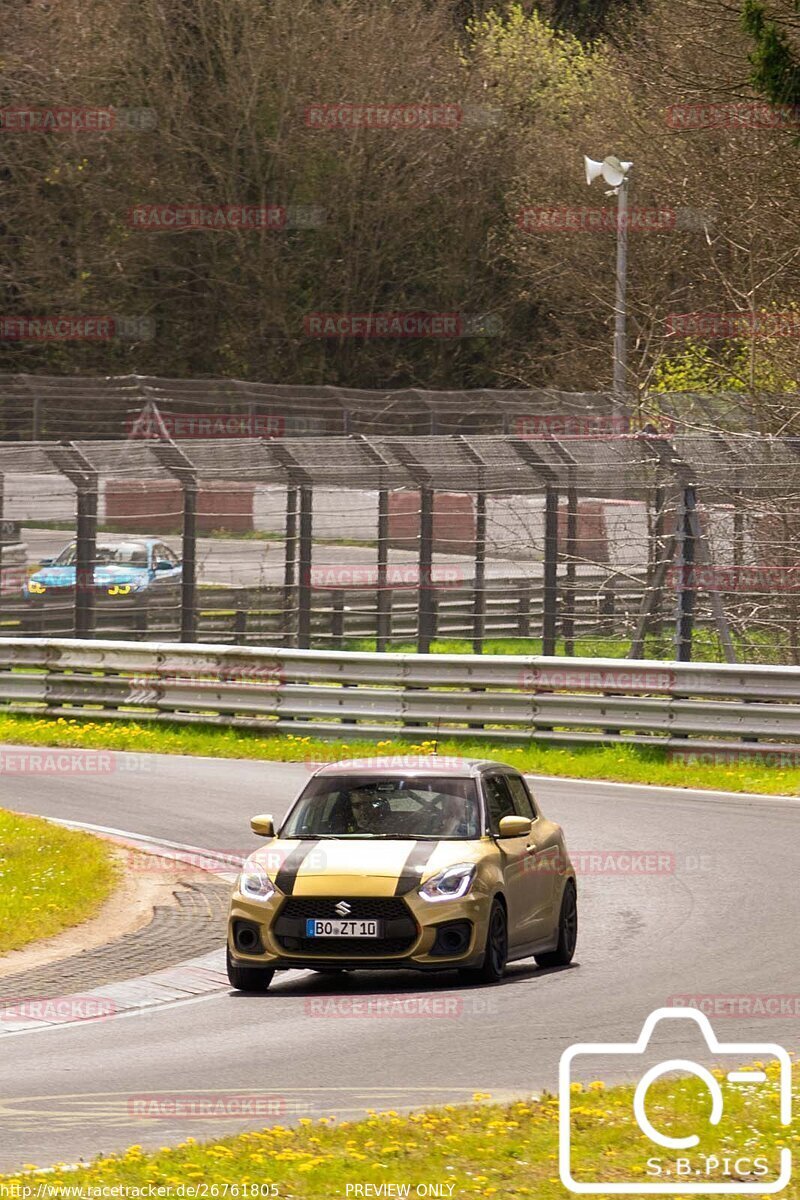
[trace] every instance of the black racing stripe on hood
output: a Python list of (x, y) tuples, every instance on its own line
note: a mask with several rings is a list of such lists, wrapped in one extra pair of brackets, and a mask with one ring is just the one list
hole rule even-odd
[(402, 895), (410, 891), (419, 884), (423, 869), (439, 845), (439, 841), (417, 840), (407, 858), (400, 873), (394, 894), (397, 896)]
[(319, 839), (305, 841), (288, 855), (275, 877), (275, 884), (284, 895), (292, 895), (297, 875), (304, 861), (319, 843)]

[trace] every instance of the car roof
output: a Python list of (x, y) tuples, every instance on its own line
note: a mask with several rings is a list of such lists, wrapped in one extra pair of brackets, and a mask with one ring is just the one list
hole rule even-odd
[(353, 774), (428, 777), (436, 777), (444, 774), (465, 777), (473, 777), (489, 769), (516, 769), (498, 761), (443, 755), (409, 755), (347, 759), (322, 765), (314, 775), (327, 777)]

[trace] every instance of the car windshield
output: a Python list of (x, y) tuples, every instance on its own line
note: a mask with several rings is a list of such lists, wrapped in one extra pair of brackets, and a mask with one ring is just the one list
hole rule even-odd
[[(98, 565), (114, 564), (135, 567), (147, 567), (148, 563), (147, 547), (144, 543), (134, 542), (125, 542), (114, 544), (99, 544), (96, 548), (96, 561)], [(54, 565), (73, 565), (76, 560), (76, 544), (74, 543), (66, 547), (54, 561)]]
[(310, 837), (414, 839), (476, 839), (480, 837), (479, 805), (474, 781), (469, 778), (428, 777), (420, 778), (352, 774), (317, 777), (309, 783), (281, 831), (281, 837)]

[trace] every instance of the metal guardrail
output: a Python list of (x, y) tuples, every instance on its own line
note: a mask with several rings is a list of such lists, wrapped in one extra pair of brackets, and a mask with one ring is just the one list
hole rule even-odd
[(62, 639), (0, 639), (0, 706), (11, 712), (75, 717), (197, 722), (338, 738), (385, 736), (414, 741), (437, 737), (488, 738), (520, 742), (535, 740), (580, 743), (637, 743), (679, 750), (800, 753), (800, 667), (508, 656), (426, 655), (244, 648), (221, 645)]

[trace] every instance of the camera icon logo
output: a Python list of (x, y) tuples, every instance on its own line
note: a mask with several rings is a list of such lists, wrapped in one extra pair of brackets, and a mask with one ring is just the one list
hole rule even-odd
[[(739, 1151), (731, 1148), (730, 1133), (725, 1128), (726, 1103), (738, 1089), (768, 1084), (769, 1076), (761, 1067), (770, 1059), (776, 1066), (771, 1075), (778, 1080), (777, 1127), (789, 1127), (791, 1119), (791, 1062), (785, 1049), (774, 1043), (719, 1043), (707, 1016), (698, 1010), (683, 1008), (659, 1008), (648, 1016), (635, 1043), (582, 1043), (571, 1046), (562, 1055), (559, 1067), (559, 1165), (561, 1181), (568, 1190), (578, 1194), (701, 1194), (766, 1195), (780, 1192), (790, 1183), (792, 1168), (791, 1151), (785, 1146), (771, 1156), (755, 1153), (750, 1141)], [(645, 1159), (634, 1180), (620, 1182), (618, 1170), (612, 1180), (595, 1177), (598, 1158), (596, 1151), (582, 1155), (581, 1136), (586, 1133), (589, 1110), (583, 1108), (575, 1120), (572, 1085), (583, 1060), (592, 1058), (592, 1068), (598, 1058), (616, 1060), (600, 1065), (605, 1073), (614, 1068), (618, 1074), (639, 1076), (631, 1104)], [(666, 1132), (647, 1114), (648, 1089), (664, 1076), (690, 1075), (702, 1081), (711, 1100), (706, 1128), (676, 1136)], [(650, 1045), (654, 1029), (660, 1021), (683, 1022), (681, 1036), (698, 1032), (688, 1027), (697, 1026), (711, 1054), (725, 1070), (723, 1081), (704, 1066), (685, 1058), (670, 1058), (645, 1067), (655, 1052)], [(736, 1065), (755, 1055), (757, 1067), (745, 1070)], [(751, 1094), (749, 1090), (736, 1096), (737, 1106)], [(654, 1156), (654, 1146), (667, 1153)], [(714, 1143), (715, 1132), (722, 1141)]]

